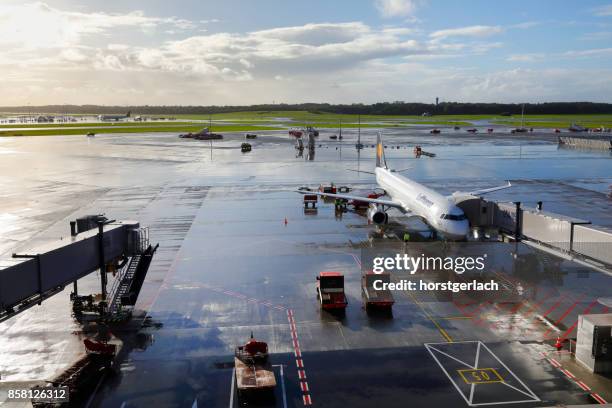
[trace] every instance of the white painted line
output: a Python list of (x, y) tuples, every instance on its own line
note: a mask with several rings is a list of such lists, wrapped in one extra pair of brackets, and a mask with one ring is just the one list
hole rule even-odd
[(287, 408), (287, 401), (285, 385), (284, 376), (284, 367), (281, 363), (281, 365), (273, 365), (273, 367), (280, 367), (281, 387), (282, 391), (283, 403), (283, 408)]
[(302, 392), (305, 393), (309, 391), (308, 383), (304, 381), (305, 382), (301, 382), (300, 385)]
[(302, 359), (296, 359), (295, 362), (296, 360), (296, 365), (298, 368), (302, 368), (304, 367)]
[(303, 395), (303, 402), (305, 406), (308, 406), (312, 404), (312, 401), (310, 395)]
[[(465, 341), (467, 342), (449, 343), (425, 343), (424, 346), (440, 367), (452, 384), (469, 406), (478, 406), (536, 402), (541, 400), (520, 380), (520, 378), (506, 365), (481, 341)], [(479, 364), (481, 346), (524, 388), (524, 391), (504, 381), (500, 383), (530, 398), (529, 400), (504, 401), (483, 403), (473, 403), (474, 391), (475, 387), (471, 385), (469, 397), (464, 394), (437, 357), (436, 353), (443, 355), (463, 365), (472, 369), (477, 369)], [(433, 345), (439, 346), (440, 345), (450, 346), (462, 343), (477, 343), (475, 364), (473, 366), (464, 362), (459, 359), (432, 346)]]
[(194, 401), (191, 408), (198, 408), (197, 399), (198, 398), (194, 399)]
[[(524, 394), (533, 398), (537, 402), (541, 401), (533, 391), (529, 389), (526, 384), (522, 381), (520, 379), (513, 371), (509, 369), (509, 367), (500, 360), (482, 341), (480, 343), (500, 364), (516, 379), (519, 384), (524, 387), (524, 389), (528, 391), (528, 394), (524, 392)], [(506, 381), (502, 383), (506, 385), (519, 391), (517, 388), (510, 386)]]
[[(452, 356), (433, 347), (430, 348), (441, 354), (455, 361), (472, 369), (474, 369), (477, 367), (472, 365), (471, 365)], [(448, 344), (450, 343), (445, 343)]]
[(235, 382), (235, 366), (232, 371), (231, 383), (231, 387), (229, 404), (229, 408), (233, 408), (234, 404), (234, 396), (235, 390), (234, 392)]
[[(427, 351), (429, 352), (436, 362), (440, 367), (443, 372), (447, 377), (451, 383), (456, 389), (458, 392), (468, 405), (472, 405), (469, 401), (461, 391), (457, 385), (453, 380), (444, 367), (438, 359), (430, 349), (429, 344), (426, 343), (425, 346)], [(444, 344), (448, 344), (446, 343), (441, 343)]]

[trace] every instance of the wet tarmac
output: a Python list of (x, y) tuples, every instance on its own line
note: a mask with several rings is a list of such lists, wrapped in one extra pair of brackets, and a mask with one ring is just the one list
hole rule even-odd
[[(68, 221), (85, 214), (104, 213), (115, 219), (134, 219), (149, 227), (152, 240), (160, 243), (137, 306), (148, 321), (137, 337), (116, 332), (118, 337), (126, 337), (117, 375), (107, 380), (92, 397), (91, 406), (113, 407), (180, 406), (242, 406), (232, 379), (233, 349), (253, 334), (268, 342), (277, 380), (281, 383), (273, 399), (259, 402), (264, 406), (377, 406), (459, 406), (476, 405), (541, 406), (595, 402), (589, 393), (549, 363), (555, 336), (573, 337), (578, 313), (605, 313), (597, 298), (612, 295), (611, 277), (553, 257), (539, 257), (532, 273), (508, 267), (496, 269), (496, 279), (511, 288), (521, 287), (527, 293), (517, 301), (441, 297), (432, 292), (397, 293), (392, 316), (369, 315), (362, 307), (359, 283), (361, 249), (379, 242), (361, 214), (350, 212), (337, 215), (331, 205), (320, 203), (317, 213), (305, 213), (295, 187), (333, 182), (366, 190), (373, 188), (373, 175), (346, 171), (350, 169), (373, 170), (374, 132), (361, 130), (365, 150), (355, 151), (356, 131), (343, 131), (344, 141), (330, 141), (322, 131), (313, 160), (299, 156), (285, 134), (270, 133), (252, 141), (253, 152), (240, 153), (241, 135), (231, 135), (212, 144), (163, 134), (12, 138), (0, 138), (0, 259), (49, 239), (69, 235)], [(511, 135), (429, 135), (427, 131), (386, 130), (388, 164), (445, 193), (495, 186), (511, 179), (514, 188), (494, 193), (489, 198), (506, 201), (522, 201), (529, 206), (542, 199), (546, 210), (590, 220), (599, 225), (612, 226), (612, 202), (605, 196), (612, 179), (612, 162), (610, 152), (560, 149), (550, 134)], [(53, 377), (82, 355), (82, 330), (71, 318), (68, 290), (0, 325), (0, 390), (15, 384), (29, 385)], [(319, 310), (315, 292), (315, 276), (324, 269), (344, 272), (349, 303), (345, 317), (333, 316)], [(82, 293), (97, 291), (99, 277), (94, 273), (78, 282)], [(585, 376), (584, 381), (610, 401), (612, 394), (604, 385)], [(415, 159), (411, 149), (417, 144), (438, 156)], [(515, 251), (526, 260), (535, 250), (521, 244)], [(401, 218), (394, 218), (388, 234), (403, 226)], [(489, 379), (473, 385), (475, 376)]]

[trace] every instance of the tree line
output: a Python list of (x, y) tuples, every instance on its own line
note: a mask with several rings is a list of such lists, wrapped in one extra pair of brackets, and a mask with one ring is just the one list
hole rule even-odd
[[(208, 114), (233, 112), (266, 111), (308, 111), (314, 113), (358, 114), (379, 115), (420, 115), (427, 113), (434, 115), (448, 115), (455, 114), (459, 115), (474, 114), (510, 115), (521, 114), (522, 104), (444, 102), (437, 104), (413, 103), (400, 101), (369, 104), (339, 104), (317, 103), (287, 104), (265, 104), (245, 106), (151, 106), (147, 105), (139, 106), (66, 105), (24, 106), (0, 107), (0, 112), (25, 114), (32, 113), (77, 114), (115, 114), (130, 111), (134, 114), (151, 115)], [(526, 114), (612, 114), (612, 104), (608, 103), (580, 102), (548, 102), (544, 103), (528, 103), (524, 104)]]

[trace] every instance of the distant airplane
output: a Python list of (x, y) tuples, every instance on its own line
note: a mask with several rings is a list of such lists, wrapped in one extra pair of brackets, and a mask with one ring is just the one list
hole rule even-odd
[(573, 132), (583, 132), (588, 130), (586, 128), (574, 123), (567, 129)]
[(129, 118), (131, 116), (131, 112), (129, 111), (124, 115), (98, 115), (98, 119), (101, 121), (117, 121)]
[(463, 240), (469, 235), (469, 223), (462, 209), (457, 206), (455, 202), (458, 198), (467, 194), (474, 195), (480, 195), (511, 187), (510, 181), (507, 185), (468, 192), (456, 192), (449, 196), (445, 196), (415, 181), (401, 175), (388, 167), (384, 155), (384, 147), (380, 132), (377, 137), (376, 154), (376, 167), (374, 173), (378, 184), (391, 199), (370, 198), (350, 195), (300, 191), (304, 194), (316, 194), (320, 196), (365, 202), (370, 204), (367, 214), (369, 220), (377, 224), (386, 224), (388, 220), (387, 209), (396, 208), (406, 214), (419, 217), (430, 226), (449, 240)]

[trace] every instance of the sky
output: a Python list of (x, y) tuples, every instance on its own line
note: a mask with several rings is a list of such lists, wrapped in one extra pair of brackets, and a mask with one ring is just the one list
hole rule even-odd
[(504, 2), (485, 0), (316, 0), (300, 1), (274, 0), (131, 0), (60, 0), (32, 1), (0, 0), (0, 106), (60, 104), (139, 105), (246, 105), (262, 103), (327, 102), (331, 103), (418, 102), (449, 101), (472, 102), (516, 102), (577, 101), (612, 102), (612, 2), (596, 1), (537, 0)]

